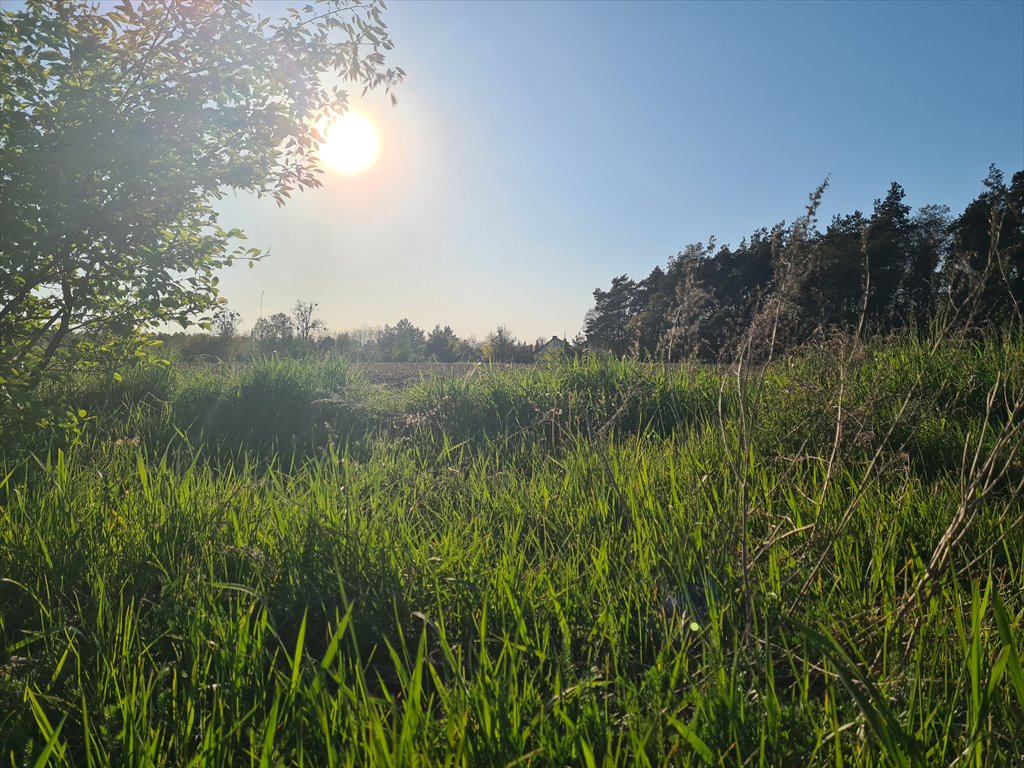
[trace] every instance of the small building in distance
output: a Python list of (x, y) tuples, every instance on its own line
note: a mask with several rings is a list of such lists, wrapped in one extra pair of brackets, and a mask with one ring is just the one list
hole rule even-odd
[(568, 343), (556, 336), (552, 336), (550, 340), (540, 345), (537, 349), (537, 355), (542, 355), (550, 351), (569, 351), (570, 347)]

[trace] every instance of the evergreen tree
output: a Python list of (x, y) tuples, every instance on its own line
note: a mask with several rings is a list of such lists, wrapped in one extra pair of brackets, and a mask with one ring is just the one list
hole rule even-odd
[(452, 328), (446, 325), (443, 329), (440, 325), (436, 325), (428, 335), (424, 349), (424, 356), (429, 360), (446, 363), (457, 361), (459, 340)]
[(606, 350), (618, 357), (626, 356), (630, 346), (629, 322), (638, 311), (636, 297), (636, 283), (625, 274), (613, 279), (609, 291), (594, 289), (595, 307), (587, 313), (584, 322), (584, 331), (589, 345), (593, 348)]
[(403, 318), (394, 326), (385, 325), (378, 343), (384, 361), (393, 362), (415, 362), (422, 361), (425, 344), (424, 332), (413, 324), (407, 318)]
[(866, 228), (865, 237), (870, 282), (867, 303), (867, 317), (874, 331), (884, 331), (901, 326), (913, 316), (913, 309), (907, 292), (906, 277), (910, 274), (914, 258), (911, 233), (910, 207), (902, 202), (906, 193), (898, 183), (893, 182), (885, 198), (875, 201), (873, 213)]
[(983, 183), (985, 189), (952, 224), (952, 253), (943, 271), (945, 288), (953, 309), (961, 314), (959, 322), (974, 325), (991, 325), (1011, 317), (1019, 319), (1024, 305), (1024, 170), (1015, 174), (1009, 187), (1005, 183), (1003, 173), (993, 165)]

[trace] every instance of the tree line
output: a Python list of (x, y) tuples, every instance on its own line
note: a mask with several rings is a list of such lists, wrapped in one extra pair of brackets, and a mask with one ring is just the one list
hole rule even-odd
[(614, 278), (608, 288), (594, 290), (595, 304), (585, 317), (583, 334), (590, 349), (603, 349), (615, 355), (664, 360), (696, 359), (705, 361), (731, 359), (771, 331), (773, 346), (796, 346), (824, 333), (861, 331), (881, 335), (909, 328), (924, 332), (939, 319), (962, 328), (984, 329), (1020, 319), (1024, 296), (1024, 171), (1015, 173), (1008, 185), (1001, 170), (991, 166), (982, 191), (959, 216), (952, 217), (947, 205), (926, 205), (914, 211), (904, 202), (905, 190), (894, 181), (884, 198), (876, 199), (871, 214), (835, 215), (821, 232), (815, 218), (827, 181), (812, 195), (807, 214), (793, 223), (758, 228), (736, 247), (709, 242), (691, 244), (639, 281), (624, 274)]
[(568, 345), (552, 351), (541, 338), (532, 343), (520, 340), (503, 324), (480, 340), (474, 336), (461, 337), (448, 325), (436, 325), (428, 333), (404, 317), (393, 325), (369, 326), (333, 333), (317, 315), (318, 303), (300, 300), (295, 303), (290, 313), (279, 312), (258, 319), (248, 333), (243, 332), (241, 314), (225, 307), (214, 315), (210, 331), (206, 333), (157, 334), (167, 353), (188, 360), (202, 359), (241, 360), (268, 355), (301, 356), (312, 354), (340, 354), (354, 360), (368, 362), (468, 362), (531, 363), (548, 354), (567, 351)]

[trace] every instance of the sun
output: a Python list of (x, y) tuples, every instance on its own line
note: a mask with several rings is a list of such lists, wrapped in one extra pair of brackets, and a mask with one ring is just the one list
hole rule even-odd
[(349, 110), (344, 114), (330, 122), (324, 130), (325, 140), (320, 146), (318, 152), (321, 161), (330, 168), (345, 175), (354, 175), (364, 172), (374, 165), (380, 153), (380, 138), (376, 127), (370, 118), (360, 112)]

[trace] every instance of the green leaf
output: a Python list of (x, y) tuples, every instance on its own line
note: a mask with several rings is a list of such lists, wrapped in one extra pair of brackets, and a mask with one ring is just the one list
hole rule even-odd
[(829, 658), (843, 686), (855, 701), (867, 721), (870, 728), (885, 748), (888, 756), (898, 765), (925, 768), (926, 762), (919, 742), (904, 730), (888, 704), (863, 670), (835, 640), (818, 632), (806, 625), (796, 622), (799, 631), (809, 643), (825, 653)]
[(992, 605), (999, 636), (1004, 646), (1004, 652), (1006, 656), (1006, 667), (1008, 671), (1017, 697), (1017, 701), (1020, 707), (1024, 708), (1024, 671), (1021, 664), (1020, 656), (1010, 621), (997, 591), (993, 590), (992, 597)]
[(273, 765), (274, 740), (279, 713), (280, 699), (276, 694), (265, 727), (264, 738), (259, 762), (260, 768), (271, 768)]
[(696, 733), (691, 727), (674, 717), (669, 716), (669, 724), (677, 730), (683, 738), (706, 764), (715, 764), (714, 756), (711, 750), (708, 746)]

